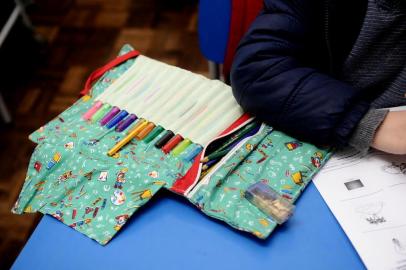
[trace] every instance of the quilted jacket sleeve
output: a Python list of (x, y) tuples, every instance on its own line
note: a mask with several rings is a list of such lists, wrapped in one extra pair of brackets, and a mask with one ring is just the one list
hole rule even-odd
[[(362, 100), (360, 91), (311, 67), (302, 59), (308, 59), (308, 47), (310, 34), (314, 29), (314, 4), (319, 1), (307, 0), (264, 0), (264, 10), (256, 19), (238, 47), (231, 71), (231, 82), (236, 99), (243, 108), (269, 124), (298, 138), (318, 144), (326, 144), (340, 146), (347, 144), (352, 131), (369, 108), (369, 103)], [(322, 54), (317, 57), (328, 57)]]

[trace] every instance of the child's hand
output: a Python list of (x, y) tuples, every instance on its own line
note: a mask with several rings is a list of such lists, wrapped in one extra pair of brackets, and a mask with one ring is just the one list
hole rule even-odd
[(406, 111), (394, 111), (388, 113), (381, 125), (378, 129), (376, 133), (373, 141), (371, 146), (376, 149), (386, 152), (396, 154), (406, 154)]

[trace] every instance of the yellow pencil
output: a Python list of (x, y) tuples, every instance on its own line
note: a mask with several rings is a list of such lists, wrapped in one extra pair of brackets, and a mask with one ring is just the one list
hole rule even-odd
[(110, 156), (112, 156), (135, 137), (148, 123), (148, 121), (145, 121), (132, 130), (127, 136), (120, 141), (113, 147), (109, 150), (107, 154)]
[(139, 121), (135, 123), (135, 125), (126, 133), (129, 134), (136, 129), (138, 129), (139, 126), (146, 122), (146, 120), (142, 118), (140, 119), (139, 120)]

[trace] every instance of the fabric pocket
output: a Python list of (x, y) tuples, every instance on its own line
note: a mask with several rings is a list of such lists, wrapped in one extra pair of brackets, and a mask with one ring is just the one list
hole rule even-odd
[(120, 151), (120, 154), (113, 158), (105, 155), (109, 148), (124, 135), (115, 133), (104, 137), (94, 144), (88, 144), (86, 140), (75, 138), (65, 137), (66, 141), (62, 140), (54, 143), (42, 143), (37, 146), (31, 158), (25, 183), (17, 201), (12, 211), (17, 214), (39, 212), (52, 215), (62, 222), (102, 244), (106, 244), (138, 209), (150, 200), (154, 194), (164, 186), (183, 175), (189, 168), (191, 164), (185, 163), (175, 158), (169, 158), (161, 151), (142, 142), (134, 140)]
[(273, 130), (264, 124), (266, 128), (257, 134), (239, 145), (233, 152), (226, 156), (224, 161), (198, 183), (195, 188), (186, 197), (205, 213), (210, 216), (224, 221), (237, 229), (250, 232), (260, 238), (267, 238), (277, 224), (273, 219), (267, 216), (245, 198), (244, 193), (249, 186), (259, 181), (265, 183), (293, 203), (306, 185), (326, 160), (329, 155), (329, 149), (320, 149), (313, 145), (297, 141), (281, 132)]

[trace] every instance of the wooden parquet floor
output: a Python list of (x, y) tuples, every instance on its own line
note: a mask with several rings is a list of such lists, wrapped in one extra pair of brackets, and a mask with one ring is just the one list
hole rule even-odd
[(40, 219), (40, 214), (13, 215), (10, 210), (20, 191), (25, 175), (30, 156), (35, 146), (27, 138), (30, 133), (68, 107), (76, 100), (86, 78), (92, 70), (105, 63), (116, 55), (123, 44), (129, 43), (146, 55), (171, 64), (199, 73), (207, 75), (207, 65), (199, 50), (197, 36), (197, 1), (185, 0), (138, 0), (134, 1), (128, 0), (60, 0), (56, 1), (46, 0), (38, 0), (27, 10), (35, 28), (35, 32), (43, 41), (39, 47), (36, 42), (32, 47), (15, 33), (1, 50), (0, 58), (1, 64), (0, 73), (4, 82), (0, 88), (12, 112), (13, 123), (6, 126), (0, 123), (0, 269), (8, 269), (13, 262)]

